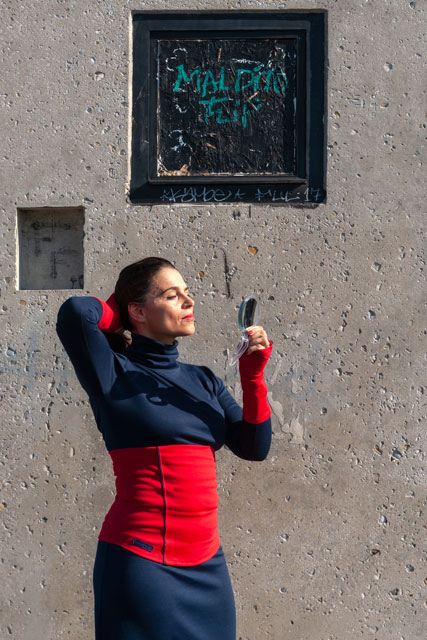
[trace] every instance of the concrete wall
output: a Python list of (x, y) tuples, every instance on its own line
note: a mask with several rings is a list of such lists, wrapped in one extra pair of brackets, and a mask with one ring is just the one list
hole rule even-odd
[[(425, 151), (424, 90), (426, 6), (421, 0), (307, 0), (280, 2), (74, 0), (2, 0), (1, 25), (1, 268), (0, 291), (1, 396), (1, 637), (15, 640), (92, 639), (91, 573), (98, 529), (114, 494), (111, 467), (86, 400), (54, 331), (57, 308), (71, 291), (17, 290), (17, 208), (85, 207), (84, 292), (107, 298), (121, 266), (139, 257), (157, 253), (174, 260), (197, 295), (198, 334), (181, 342), (182, 359), (210, 365), (239, 397), (238, 380), (226, 367), (227, 352), (238, 340), (234, 313), (243, 295), (253, 291), (261, 297), (263, 322), (276, 346), (267, 370), (274, 420), (274, 440), (268, 461), (248, 464), (224, 450), (218, 456), (221, 534), (235, 589), (239, 640), (342, 640), (368, 637), (380, 640), (422, 640), (426, 630), (425, 475), (426, 404), (424, 207)], [(327, 203), (313, 210), (286, 206), (184, 205), (141, 207), (128, 205), (129, 31), (130, 9), (212, 9), (328, 9)]]

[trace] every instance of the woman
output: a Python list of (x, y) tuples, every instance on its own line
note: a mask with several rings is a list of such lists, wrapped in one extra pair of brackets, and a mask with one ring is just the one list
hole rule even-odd
[[(91, 297), (72, 297), (59, 310), (57, 329), (58, 334), (73, 364), (80, 382), (88, 394), (95, 418), (113, 462), (117, 496), (101, 527), (94, 571), (96, 640), (235, 640), (235, 611), (232, 589), (217, 531), (217, 504), (215, 451), (225, 444), (239, 457), (249, 460), (264, 460), (268, 453), (271, 439), (270, 410), (267, 403), (263, 369), (272, 349), (262, 326), (249, 328), (249, 347), (239, 364), (243, 393), (243, 412), (225, 388), (223, 382), (207, 368), (179, 362), (176, 337), (194, 334), (193, 300), (181, 275), (169, 261), (159, 258), (146, 258), (128, 266), (120, 274), (114, 292), (107, 303)], [(132, 330), (132, 343), (113, 350), (110, 346), (120, 329)]]

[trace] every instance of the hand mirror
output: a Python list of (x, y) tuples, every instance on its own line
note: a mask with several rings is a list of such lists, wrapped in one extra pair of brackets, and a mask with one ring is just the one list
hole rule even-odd
[(249, 295), (244, 298), (239, 308), (238, 315), (238, 324), (241, 334), (239, 344), (236, 350), (233, 354), (229, 362), (230, 367), (231, 366), (235, 365), (248, 347), (248, 337), (246, 330), (248, 327), (257, 325), (259, 316), (257, 308), (257, 300), (254, 295)]

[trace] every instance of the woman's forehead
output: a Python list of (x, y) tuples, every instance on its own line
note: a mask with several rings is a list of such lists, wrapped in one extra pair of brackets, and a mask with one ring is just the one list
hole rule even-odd
[(165, 267), (159, 271), (153, 279), (152, 288), (152, 293), (158, 293), (172, 287), (185, 288), (186, 284), (180, 273), (176, 269), (170, 268)]

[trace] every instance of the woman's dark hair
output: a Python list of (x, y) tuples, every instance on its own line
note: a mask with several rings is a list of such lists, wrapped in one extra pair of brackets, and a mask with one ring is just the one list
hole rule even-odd
[[(156, 274), (164, 268), (176, 268), (171, 262), (163, 258), (157, 257), (148, 257), (126, 266), (120, 273), (115, 287), (114, 294), (120, 313), (122, 325), (125, 330), (132, 331), (133, 327), (128, 314), (128, 304), (131, 302), (144, 302), (153, 280)], [(129, 339), (120, 334), (105, 333), (111, 347), (115, 351), (123, 352), (126, 347), (129, 343)]]

